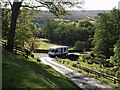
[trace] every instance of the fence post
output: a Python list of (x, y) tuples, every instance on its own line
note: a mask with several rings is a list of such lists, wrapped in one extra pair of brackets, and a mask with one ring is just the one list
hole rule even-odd
[(114, 77), (114, 84), (116, 84), (116, 79)]
[(69, 63), (69, 61), (66, 61), (67, 66)]
[(17, 54), (17, 46), (15, 46), (15, 54)]

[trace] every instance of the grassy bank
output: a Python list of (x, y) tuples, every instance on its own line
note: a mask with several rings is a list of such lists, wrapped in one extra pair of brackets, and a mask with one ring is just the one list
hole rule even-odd
[(69, 89), (73, 90), (71, 89), (78, 90), (78, 89), (80, 90), (74, 83), (67, 78), (62, 75), (53, 69), (51, 67), (41, 63), (42, 62), (38, 62), (34, 59), (33, 58), (27, 59), (21, 56), (15, 55), (12, 53), (6, 52), (8, 51), (3, 50), (2, 57), (3, 55), (2, 60), (2, 67), (3, 65), (2, 70), (3, 70), (2, 73), (3, 74), (2, 79), (2, 83), (3, 81), (2, 86), (4, 88), (38, 88), (50, 90), (50, 89), (54, 90), (53, 89), (61, 90), (65, 89), (66, 90), (66, 89), (71, 90)]

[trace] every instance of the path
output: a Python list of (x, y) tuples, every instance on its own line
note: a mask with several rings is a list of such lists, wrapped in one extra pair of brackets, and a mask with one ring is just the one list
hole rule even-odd
[(43, 55), (35, 54), (35, 56), (39, 57), (43, 63), (48, 65), (55, 69), (57, 71), (69, 78), (81, 88), (84, 90), (105, 90), (109, 89), (110, 90), (114, 90), (108, 85), (102, 84), (101, 82), (95, 79), (83, 74), (79, 73), (78, 72), (67, 67), (61, 64), (54, 61), (55, 60), (51, 58), (46, 55)]

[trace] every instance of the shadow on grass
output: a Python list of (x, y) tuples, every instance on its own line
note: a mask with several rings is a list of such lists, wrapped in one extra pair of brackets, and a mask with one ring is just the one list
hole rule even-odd
[(2, 87), (5, 88), (37, 88), (35, 89), (40, 88), (48, 90), (58, 89), (63, 90), (63, 89), (67, 90), (66, 89), (70, 90), (74, 89), (75, 90), (79, 90), (81, 89), (77, 86), (71, 81), (70, 80), (59, 73), (51, 68), (50, 66), (45, 65), (41, 63), (39, 63), (34, 60), (32, 60), (26, 59), (20, 56), (17, 56), (11, 53), (7, 52), (3, 50), (3, 54), (2, 61), (3, 59), (2, 66), (2, 71), (3, 69), (2, 76), (2, 80), (3, 82)]

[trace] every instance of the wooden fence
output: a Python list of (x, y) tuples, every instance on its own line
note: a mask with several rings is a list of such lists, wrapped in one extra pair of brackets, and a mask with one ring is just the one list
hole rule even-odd
[(97, 71), (95, 71), (93, 70), (80, 65), (80, 64), (73, 65), (75, 63), (71, 63), (70, 61), (61, 60), (60, 58), (56, 58), (55, 60), (63, 64), (65, 64), (66, 62), (67, 65), (72, 64), (74, 67), (78, 68), (85, 71), (85, 72), (97, 75), (99, 77), (103, 77), (109, 79), (110, 79), (115, 83), (113, 84), (119, 83), (120, 85), (120, 79), (114, 76), (108, 75), (108, 74)]
[[(25, 50), (24, 50), (19, 47), (15, 46), (13, 50), (13, 53), (18, 54), (25, 56), (26, 56), (26, 54)], [(6, 49), (6, 42), (2, 42), (2, 48)]]
[[(41, 49), (35, 49), (34, 51), (37, 53), (48, 53), (49, 50)], [(68, 50), (69, 53), (79, 52), (80, 51), (74, 50)], [(85, 52), (80, 52), (83, 53)]]

